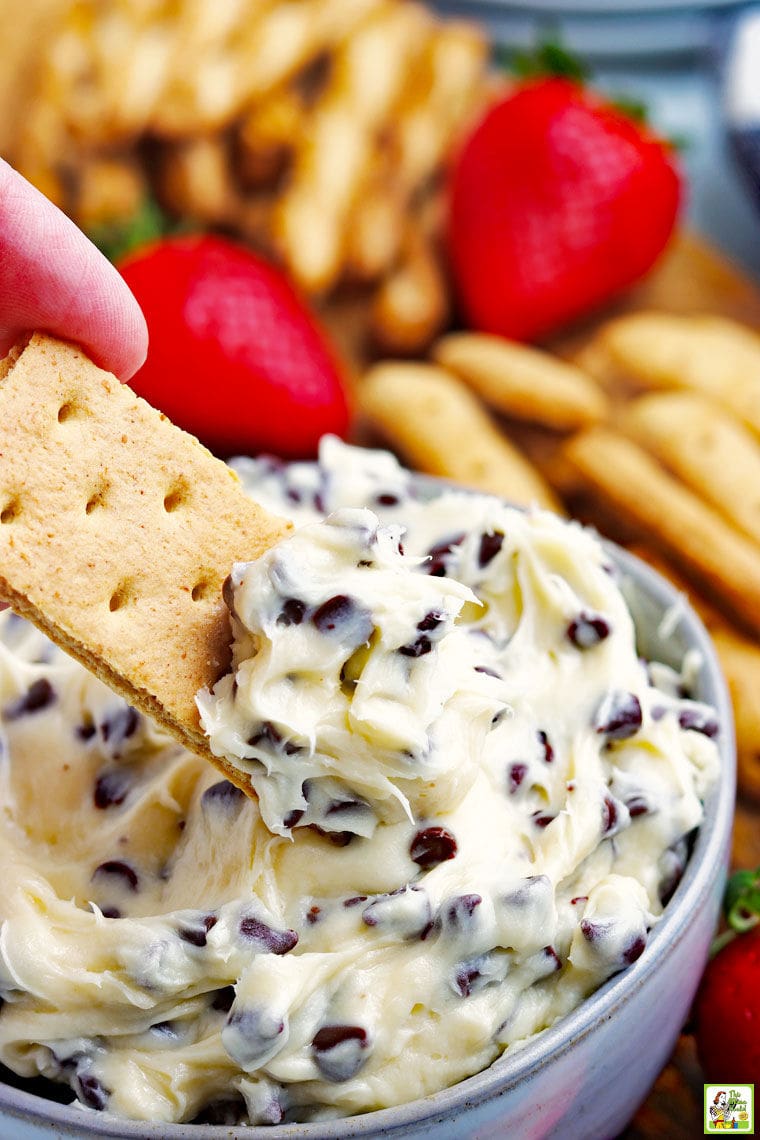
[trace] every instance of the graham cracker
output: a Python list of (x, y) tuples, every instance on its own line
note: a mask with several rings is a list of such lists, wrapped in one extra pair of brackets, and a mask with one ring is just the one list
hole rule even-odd
[(236, 785), (253, 795), (247, 776), (211, 754), (200, 724), (194, 697), (200, 688), (215, 683), (229, 667), (231, 630), (221, 587), (234, 562), (255, 559), (287, 533), (292, 524), (271, 515), (245, 495), (236, 475), (193, 437), (180, 429), (110, 374), (97, 367), (77, 348), (38, 333), (0, 364), (0, 597), (141, 711), (150, 715), (186, 746), (216, 764)]

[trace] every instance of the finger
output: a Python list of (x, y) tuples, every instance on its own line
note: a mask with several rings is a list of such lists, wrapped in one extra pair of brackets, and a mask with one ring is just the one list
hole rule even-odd
[(22, 335), (33, 330), (43, 330), (83, 346), (95, 362), (127, 381), (146, 359), (148, 339), (147, 326), (139, 306), (121, 276), (83, 233), (57, 208), (6, 163), (0, 159), (0, 348), (6, 350)]

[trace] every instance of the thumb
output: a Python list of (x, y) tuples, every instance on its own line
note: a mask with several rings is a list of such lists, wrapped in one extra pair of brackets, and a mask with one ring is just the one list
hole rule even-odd
[(79, 344), (95, 362), (127, 381), (146, 359), (148, 341), (147, 324), (137, 303), (120, 274), (69, 218), (0, 158), (0, 352), (4, 353), (24, 334), (38, 329)]

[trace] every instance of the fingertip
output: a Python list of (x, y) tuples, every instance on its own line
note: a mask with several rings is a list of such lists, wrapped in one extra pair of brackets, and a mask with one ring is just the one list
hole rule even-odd
[(122, 381), (129, 381), (145, 361), (148, 349), (148, 330), (146, 321), (137, 301), (120, 273), (89, 241), (83, 234), (78, 234), (78, 253), (83, 263), (82, 280), (87, 283), (84, 292), (89, 302), (84, 310), (80, 303), (68, 312), (56, 330), (67, 339), (76, 340), (96, 364), (117, 376)]
[(119, 277), (125, 296), (119, 311), (123, 327), (115, 331), (113, 339), (109, 366), (116, 376), (123, 381), (129, 381), (139, 370), (147, 358), (149, 340), (148, 327), (144, 316), (136, 300), (123, 279)]

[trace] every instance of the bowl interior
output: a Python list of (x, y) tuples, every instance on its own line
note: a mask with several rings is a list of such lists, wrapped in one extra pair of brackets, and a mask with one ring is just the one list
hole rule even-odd
[[(177, 1140), (181, 1137), (196, 1140), (253, 1140), (253, 1136), (269, 1140), (338, 1140), (349, 1137), (403, 1135), (422, 1121), (441, 1120), (485, 1099), (504, 1096), (557, 1061), (580, 1038), (594, 1031), (594, 1026), (620, 1010), (633, 992), (656, 970), (663, 954), (683, 934), (695, 914), (717, 897), (724, 877), (735, 795), (735, 748), (730, 700), (710, 639), (698, 618), (672, 586), (641, 561), (615, 545), (604, 542), (610, 556), (622, 574), (622, 588), (635, 619), (639, 653), (678, 669), (689, 650), (699, 654), (693, 697), (715, 706), (722, 729), (718, 738), (722, 774), (705, 801), (705, 819), (696, 836), (685, 873), (660, 922), (655, 926), (644, 953), (634, 966), (610, 979), (578, 1008), (525, 1045), (502, 1056), (490, 1068), (447, 1089), (407, 1105), (346, 1119), (267, 1127), (232, 1127), (220, 1125), (172, 1125), (120, 1120), (106, 1114), (88, 1112), (35, 1095), (41, 1085), (10, 1076), (13, 1084), (0, 1084), (0, 1121), (13, 1121), (13, 1140), (41, 1136), (105, 1136), (130, 1140)], [(435, 481), (417, 481), (425, 494), (436, 493)]]

